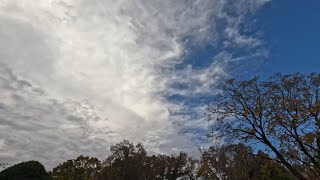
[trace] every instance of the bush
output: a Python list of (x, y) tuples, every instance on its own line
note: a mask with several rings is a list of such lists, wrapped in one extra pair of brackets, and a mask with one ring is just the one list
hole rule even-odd
[(15, 165), (6, 169), (1, 172), (0, 173), (0, 179), (3, 180), (47, 180), (51, 179), (49, 175), (42, 164), (36, 161), (29, 161), (27, 162), (23, 162)]

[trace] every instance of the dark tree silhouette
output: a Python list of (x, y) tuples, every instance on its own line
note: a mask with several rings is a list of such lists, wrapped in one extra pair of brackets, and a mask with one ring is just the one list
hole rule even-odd
[(23, 162), (15, 165), (4, 170), (0, 172), (0, 179), (3, 180), (15, 180), (30, 179), (45, 180), (49, 180), (51, 179), (49, 175), (46, 171), (42, 164), (36, 161), (30, 161), (26, 162)]

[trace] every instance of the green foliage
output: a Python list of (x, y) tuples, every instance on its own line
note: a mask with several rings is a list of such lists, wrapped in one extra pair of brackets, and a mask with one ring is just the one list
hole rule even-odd
[(258, 179), (265, 180), (288, 180), (293, 179), (292, 175), (288, 172), (287, 172), (285, 168), (279, 165), (279, 164), (269, 160), (265, 161), (261, 163), (263, 164), (258, 165), (260, 166), (260, 172), (259, 170), (260, 178)]
[(23, 162), (15, 165), (6, 169), (1, 172), (0, 173), (0, 179), (3, 180), (49, 180), (51, 179), (49, 175), (46, 171), (42, 164), (36, 161), (30, 161), (26, 162)]
[(285, 167), (279, 163), (274, 161), (275, 160), (271, 160), (269, 156), (261, 151), (260, 151), (255, 155), (255, 159), (254, 162), (256, 165), (259, 179), (264, 180), (289, 180), (294, 179), (293, 175), (288, 171), (287, 171)]
[(101, 167), (101, 162), (96, 158), (85, 157), (83, 156), (79, 156), (79, 157), (73, 160), (69, 160), (61, 164), (54, 168), (52, 172), (50, 173), (53, 178), (57, 180), (74, 180), (72, 179), (81, 180), (90, 180), (95, 178), (97, 174), (101, 171), (102, 165)]

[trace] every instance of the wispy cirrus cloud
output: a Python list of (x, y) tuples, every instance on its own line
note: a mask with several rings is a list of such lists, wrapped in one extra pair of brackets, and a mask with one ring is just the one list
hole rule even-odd
[[(66, 159), (73, 158), (79, 154), (85, 154), (103, 157), (111, 143), (125, 139), (143, 142), (149, 150), (162, 153), (173, 152), (177, 149), (195, 151), (194, 138), (204, 126), (197, 126), (198, 130), (194, 131), (195, 125), (201, 123), (199, 116), (205, 102), (198, 101), (212, 93), (217, 82), (221, 78), (228, 75), (234, 62), (240, 63), (253, 57), (261, 58), (265, 55), (262, 40), (254, 34), (243, 33), (243, 27), (251, 16), (268, 1), (264, 0), (202, 0), (190, 1), (186, 0), (170, 1), (157, 0), (153, 1), (69, 0), (32, 1), (28, 0), (0, 0), (0, 60), (1, 64), (0, 73), (1, 110), (0, 129), (0, 157), (10, 163), (30, 159), (36, 159), (51, 167)], [(207, 45), (217, 50), (207, 60), (209, 65), (202, 67), (188, 61), (188, 55), (197, 49), (207, 48)]]

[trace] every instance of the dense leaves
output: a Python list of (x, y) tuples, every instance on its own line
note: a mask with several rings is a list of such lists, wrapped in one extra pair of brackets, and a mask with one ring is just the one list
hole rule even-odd
[(55, 179), (59, 180), (72, 179), (82, 179), (87, 180), (95, 178), (95, 177), (101, 170), (101, 163), (97, 158), (93, 158), (81, 156), (79, 156), (79, 157), (73, 160), (69, 160), (65, 162), (54, 168), (51, 174), (51, 176)]
[(29, 161), (27, 162), (23, 162), (15, 165), (6, 169), (1, 172), (0, 173), (0, 179), (3, 180), (22, 180), (26, 179), (35, 180), (49, 180), (51, 179), (49, 175), (46, 171), (42, 164), (36, 161)]

